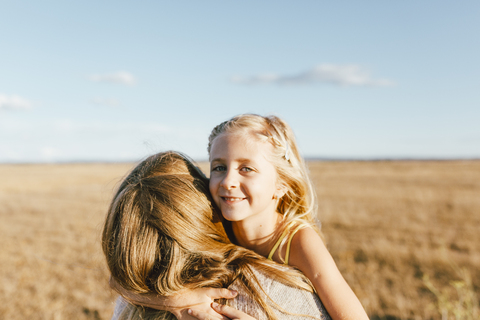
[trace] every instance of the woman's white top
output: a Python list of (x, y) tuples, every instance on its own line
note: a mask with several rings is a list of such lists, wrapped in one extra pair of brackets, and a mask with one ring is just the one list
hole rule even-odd
[[(331, 320), (321, 301), (315, 293), (311, 293), (304, 290), (294, 288), (281, 283), (261, 273), (254, 271), (262, 288), (268, 296), (265, 299), (272, 308), (280, 320), (316, 319)], [(228, 288), (239, 292), (236, 298), (227, 301), (229, 305), (248, 314), (258, 320), (268, 320), (267, 316), (258, 303), (246, 295), (244, 289), (234, 284)], [(123, 310), (130, 304), (120, 297), (117, 300), (112, 320), (119, 320)], [(273, 302), (268, 299), (269, 296)]]

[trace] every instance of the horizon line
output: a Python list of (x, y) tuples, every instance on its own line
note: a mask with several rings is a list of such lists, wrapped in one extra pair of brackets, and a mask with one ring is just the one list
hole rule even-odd
[[(327, 157), (313, 156), (311, 157), (304, 157), (305, 161), (310, 162), (362, 162), (403, 161), (407, 162), (420, 161), (424, 162), (433, 161), (479, 161), (480, 157)], [(18, 162), (10, 161), (0, 161), (0, 165), (52, 165), (59, 164), (57, 165), (66, 164), (121, 164), (136, 163), (144, 160), (146, 157), (140, 159), (124, 160), (117, 161), (111, 160), (67, 160), (47, 161), (49, 160), (41, 161), (16, 161)], [(208, 162), (208, 159), (197, 159), (193, 158), (193, 162), (202, 163)]]

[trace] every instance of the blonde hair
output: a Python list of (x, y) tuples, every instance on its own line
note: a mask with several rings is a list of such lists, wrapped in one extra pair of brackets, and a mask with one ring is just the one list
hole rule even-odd
[(222, 134), (234, 134), (243, 135), (259, 140), (257, 141), (268, 142), (274, 147), (270, 157), (270, 161), (276, 169), (279, 184), (286, 188), (286, 193), (278, 200), (277, 211), (282, 214), (284, 218), (281, 226), (277, 233), (281, 233), (285, 227), (293, 221), (297, 221), (312, 226), (320, 235), (320, 232), (316, 226), (317, 221), (316, 216), (317, 204), (316, 195), (304, 160), (300, 155), (293, 131), (285, 121), (274, 115), (268, 116), (262, 116), (254, 114), (243, 114), (234, 117), (220, 124), (213, 129), (209, 137), (208, 152), (210, 153), (215, 138)]
[[(279, 270), (272, 261), (267, 260), (253, 252), (230, 243), (220, 220), (212, 207), (208, 192), (208, 180), (203, 174), (189, 159), (178, 153), (170, 151), (151, 156), (139, 164), (122, 182), (111, 203), (104, 226), (102, 238), (102, 246), (111, 275), (123, 288), (136, 293), (155, 293), (165, 296), (170, 296), (185, 288), (214, 287), (227, 287), (234, 282), (239, 284), (253, 300), (258, 302), (271, 320), (277, 318), (266, 301), (252, 267), (285, 284), (312, 292), (311, 287), (305, 282), (306, 278), (294, 270)], [(170, 319), (171, 313), (140, 307), (128, 310), (123, 316), (127, 318), (141, 317), (143, 319)]]

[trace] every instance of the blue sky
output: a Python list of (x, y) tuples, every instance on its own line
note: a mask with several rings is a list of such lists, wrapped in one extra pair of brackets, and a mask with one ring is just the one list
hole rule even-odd
[(480, 1), (348, 1), (338, 2), (316, 1), (76, 1), (5, 1), (0, 3), (0, 162), (113, 161), (137, 160), (152, 153), (167, 149), (182, 151), (199, 160), (207, 158), (206, 149), (208, 133), (215, 125), (237, 114), (250, 112), (279, 115), (290, 123), (295, 132), (303, 154), (308, 157), (339, 158), (468, 158), (480, 156)]

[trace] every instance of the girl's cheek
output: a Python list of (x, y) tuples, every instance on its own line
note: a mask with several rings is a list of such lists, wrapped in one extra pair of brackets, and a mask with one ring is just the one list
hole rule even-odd
[(209, 184), (209, 191), (212, 196), (215, 196), (215, 187), (213, 183), (211, 181)]

